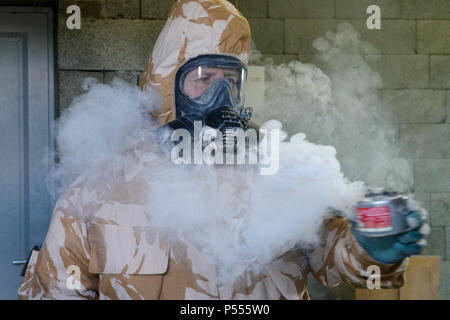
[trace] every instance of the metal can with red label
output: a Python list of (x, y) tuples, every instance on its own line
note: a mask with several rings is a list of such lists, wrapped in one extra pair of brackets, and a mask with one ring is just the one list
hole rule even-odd
[(369, 237), (380, 237), (400, 234), (412, 230), (408, 226), (406, 218), (410, 211), (408, 207), (408, 197), (403, 194), (395, 192), (387, 192), (381, 189), (376, 190), (371, 190), (367, 193), (365, 198), (358, 202), (355, 209), (355, 219), (357, 231), (362, 235)]

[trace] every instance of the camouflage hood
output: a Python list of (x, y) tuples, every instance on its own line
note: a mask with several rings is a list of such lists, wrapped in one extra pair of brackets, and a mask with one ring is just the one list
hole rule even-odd
[(239, 59), (247, 64), (251, 45), (250, 27), (246, 19), (232, 4), (224, 0), (178, 0), (173, 7), (166, 24), (158, 38), (150, 58), (143, 73), (141, 81), (141, 88), (151, 85), (160, 93), (163, 99), (162, 107), (154, 114), (160, 124), (165, 124), (175, 119), (174, 88), (174, 80), (176, 73), (181, 66), (191, 59), (204, 54), (213, 54), (230, 55)]

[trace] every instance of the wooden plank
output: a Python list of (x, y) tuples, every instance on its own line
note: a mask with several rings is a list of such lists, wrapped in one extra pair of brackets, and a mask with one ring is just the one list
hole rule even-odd
[(437, 256), (411, 256), (405, 275), (405, 283), (403, 287), (399, 289), (381, 289), (377, 290), (361, 289), (356, 289), (355, 299), (358, 300), (439, 300), (439, 268), (440, 258)]
[(410, 260), (406, 273), (406, 278), (405, 285), (400, 290), (400, 300), (439, 300), (439, 270), (440, 258), (437, 256), (413, 256)]
[(356, 294), (355, 299), (358, 300), (399, 300), (399, 289), (376, 289), (372, 290), (366, 289), (356, 289)]

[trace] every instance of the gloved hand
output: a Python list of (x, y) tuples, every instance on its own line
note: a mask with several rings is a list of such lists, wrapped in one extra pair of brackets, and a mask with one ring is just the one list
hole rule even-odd
[(356, 226), (354, 222), (352, 222), (352, 231), (354, 237), (358, 242), (376, 261), (387, 264), (392, 264), (400, 261), (409, 256), (420, 254), (426, 244), (426, 240), (424, 239), (429, 233), (429, 225), (425, 223), (427, 215), (427, 213), (423, 208), (418, 211), (411, 211), (407, 217), (407, 224), (413, 229), (410, 231), (399, 235), (380, 237), (367, 237), (362, 235), (356, 230)]

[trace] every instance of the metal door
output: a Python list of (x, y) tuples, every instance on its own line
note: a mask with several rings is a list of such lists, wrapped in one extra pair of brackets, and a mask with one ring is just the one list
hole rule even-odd
[(46, 8), (22, 8), (0, 7), (0, 299), (16, 299), (18, 287), (22, 279), (20, 275), (23, 262), (27, 259), (29, 252), (33, 245), (42, 243), (47, 230), (53, 204), (53, 198), (51, 192), (51, 171), (52, 165), (51, 156), (53, 149), (53, 122), (54, 114), (52, 20), (51, 10)]

